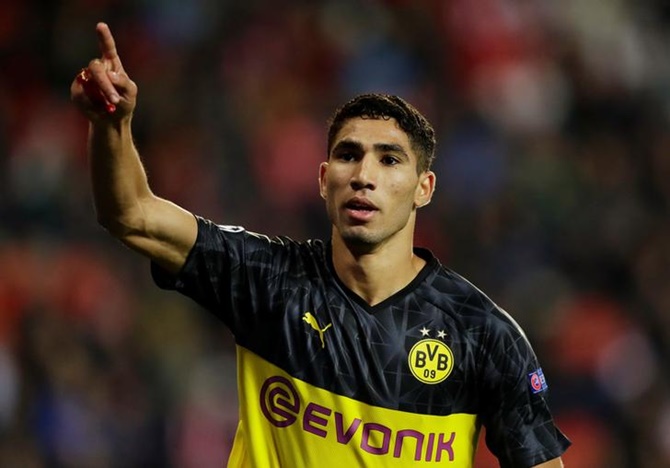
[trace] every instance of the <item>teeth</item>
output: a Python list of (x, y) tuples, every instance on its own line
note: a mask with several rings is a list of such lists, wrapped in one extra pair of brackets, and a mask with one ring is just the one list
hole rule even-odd
[(351, 201), (346, 204), (346, 207), (349, 209), (363, 211), (372, 211), (376, 209), (372, 206), (368, 204), (362, 202), (352, 201)]

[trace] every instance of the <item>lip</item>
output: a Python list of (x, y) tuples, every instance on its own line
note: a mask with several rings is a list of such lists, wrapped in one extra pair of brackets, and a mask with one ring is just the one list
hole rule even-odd
[(344, 204), (344, 210), (352, 221), (364, 222), (369, 221), (379, 209), (375, 204), (366, 198), (362, 197), (353, 197)]

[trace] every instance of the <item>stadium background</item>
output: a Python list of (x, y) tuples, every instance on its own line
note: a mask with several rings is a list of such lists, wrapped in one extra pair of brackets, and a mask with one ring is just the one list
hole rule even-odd
[[(665, 1), (525, 0), (389, 0), (243, 1), (113, 0), (45, 1), (3, 0), (0, 10), (0, 466), (27, 467), (220, 466), (229, 449), (236, 421), (235, 375), (232, 340), (221, 324), (184, 298), (157, 290), (149, 279), (148, 264), (108, 237), (94, 222), (85, 154), (86, 123), (69, 102), (69, 84), (75, 72), (97, 54), (94, 26), (101, 19), (110, 24), (127, 71), (140, 87), (139, 104), (134, 121), (135, 136), (155, 191), (206, 217), (270, 234), (287, 234), (298, 239), (329, 234), (316, 187), (316, 166), (325, 156), (325, 121), (333, 108), (356, 93), (370, 90), (397, 93), (416, 104), (434, 123), (439, 134), (436, 197), (419, 215), (418, 242), (431, 248), (448, 265), (471, 279), (518, 319), (535, 345), (550, 384), (551, 403), (560, 426), (575, 443), (564, 458), (568, 467), (670, 467), (670, 399), (668, 369), (670, 358), (670, 131), (670, 8)], [(495, 466), (482, 450), (477, 467)]]

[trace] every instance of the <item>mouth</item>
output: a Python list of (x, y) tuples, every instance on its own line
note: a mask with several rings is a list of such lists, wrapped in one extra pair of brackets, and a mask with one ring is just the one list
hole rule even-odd
[(359, 221), (367, 221), (379, 210), (372, 202), (366, 199), (356, 197), (345, 203), (344, 207), (349, 216), (354, 220)]

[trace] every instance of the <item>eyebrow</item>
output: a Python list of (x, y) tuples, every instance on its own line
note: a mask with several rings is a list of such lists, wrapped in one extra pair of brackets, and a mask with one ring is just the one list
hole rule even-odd
[(373, 145), (374, 149), (378, 152), (391, 153), (397, 153), (403, 156), (409, 160), (409, 156), (405, 150), (401, 145), (397, 144), (378, 143)]
[[(393, 143), (376, 143), (372, 145), (375, 152), (384, 153), (394, 153), (399, 154), (408, 160), (410, 159), (405, 149), (401, 145)], [(363, 151), (363, 145), (358, 141), (347, 139), (345, 139), (338, 142), (333, 148), (331, 152), (334, 153), (341, 150), (350, 150)]]

